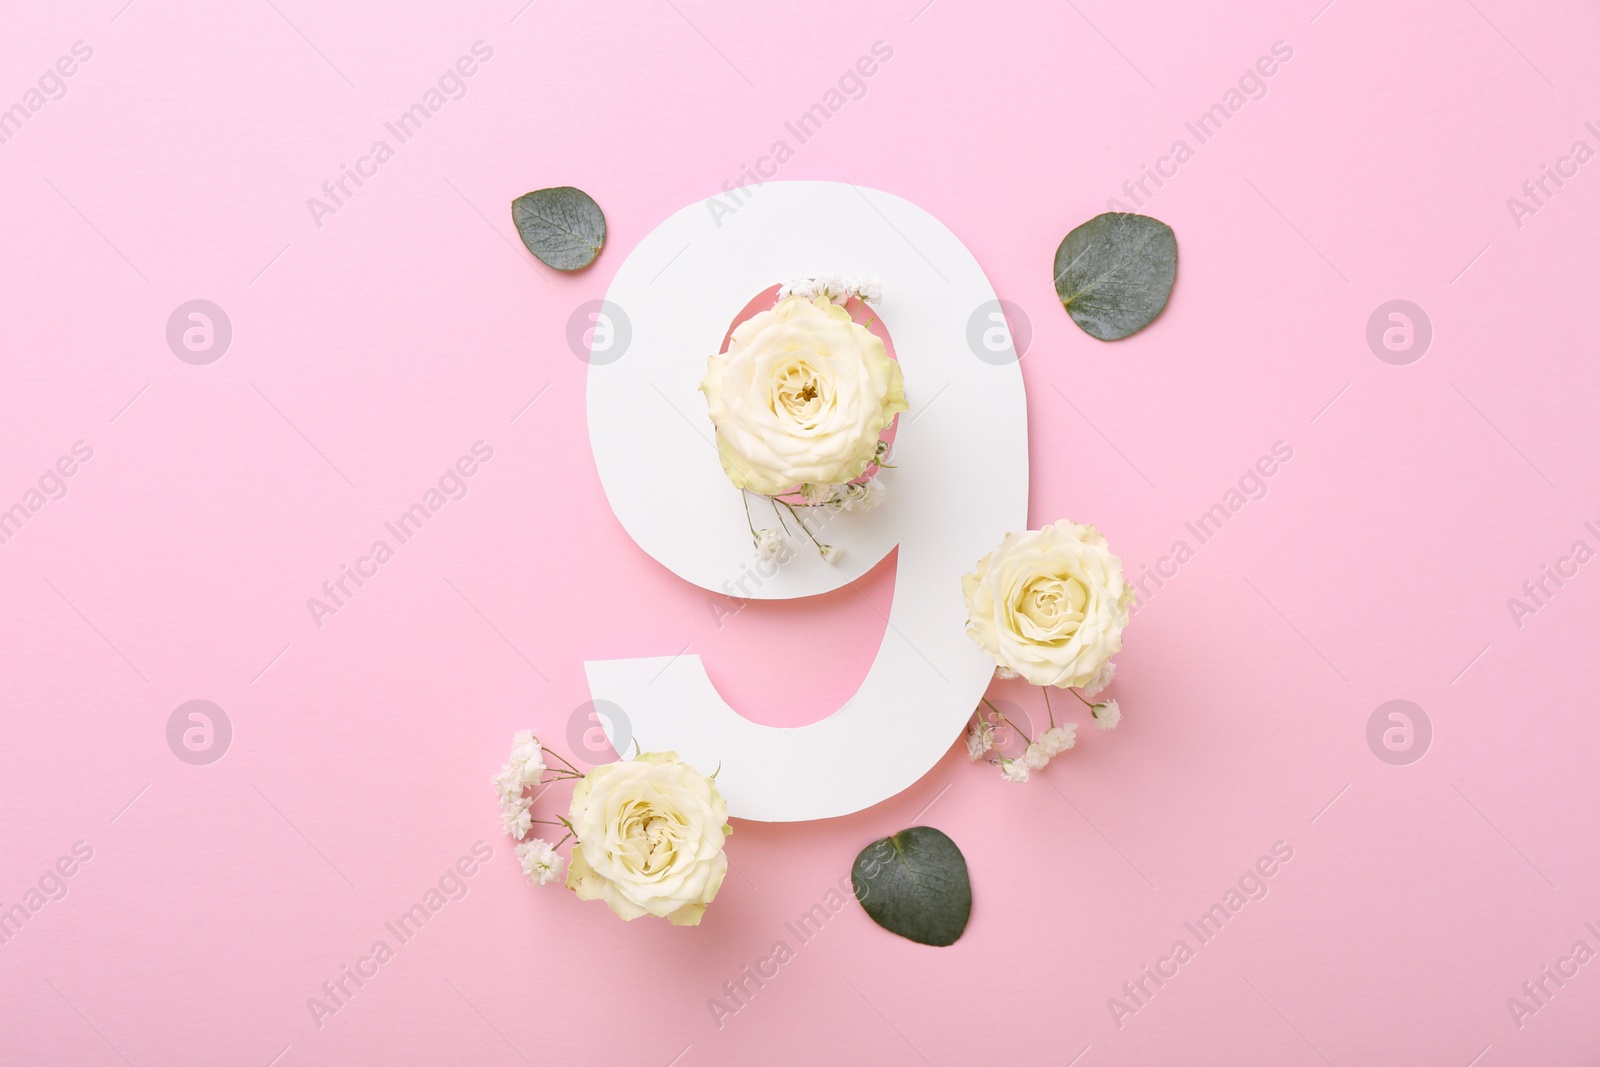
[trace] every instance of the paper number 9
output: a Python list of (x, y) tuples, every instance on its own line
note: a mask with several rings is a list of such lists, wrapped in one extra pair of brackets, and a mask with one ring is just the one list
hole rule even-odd
[(898, 545), (896, 591), (881, 648), (856, 693), (831, 716), (794, 730), (762, 726), (740, 717), (715, 691), (697, 654), (670, 655), (681, 643), (663, 634), (661, 657), (588, 661), (591, 697), (616, 703), (651, 750), (671, 749), (707, 774), (719, 766), (718, 784), (733, 816), (766, 821), (799, 821), (848, 814), (889, 798), (917, 781), (947, 752), (988, 685), (994, 666), (967, 638), (959, 578), (1009, 530), (1026, 528), (1028, 475), (1025, 395), (1017, 362), (971, 351), (966, 332), (971, 313), (997, 297), (970, 252), (942, 223), (906, 200), (848, 184), (779, 181), (758, 187), (730, 219), (699, 202), (676, 213), (642, 241), (618, 270), (605, 301), (627, 313), (633, 331), (626, 351), (588, 368), (588, 411), (591, 441), (603, 487), (618, 519), (643, 550), (683, 579), (718, 594), (755, 561), (739, 496), (720, 469), (698, 384), (710, 349), (723, 337), (731, 316), (757, 292), (795, 275), (861, 271), (879, 274), (886, 296), (876, 306), (894, 340), (912, 410), (900, 416), (894, 469), (881, 474), (889, 491), (881, 508), (833, 518), (827, 532), (847, 553), (835, 566), (802, 552), (748, 595), (762, 599), (789, 599), (826, 593), (858, 578)]

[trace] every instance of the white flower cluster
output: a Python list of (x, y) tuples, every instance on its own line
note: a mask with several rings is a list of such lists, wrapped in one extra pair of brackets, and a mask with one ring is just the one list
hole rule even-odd
[[(800, 486), (799, 493), (807, 507), (822, 508), (829, 512), (867, 511), (880, 505), (887, 489), (874, 478), (860, 483), (827, 484), (805, 483)], [(783, 564), (793, 558), (795, 551), (790, 535), (783, 528), (769, 527), (754, 532), (756, 554), (759, 561)], [(842, 549), (836, 545), (817, 542), (817, 549), (822, 559), (831, 564), (842, 557)], [(886, 457), (887, 448), (880, 443), (879, 458)]]
[(780, 528), (764, 528), (756, 534), (755, 544), (758, 558), (763, 561), (777, 561), (781, 562), (791, 555), (791, 545), (785, 533)]
[(1116, 669), (1116, 663), (1108, 661), (1100, 670), (1095, 677), (1081, 687), (1084, 696), (1092, 698), (1109, 686), (1115, 675)]
[(534, 838), (517, 845), (514, 852), (524, 873), (535, 885), (542, 886), (559, 878), (563, 864), (563, 859), (550, 844), (542, 839)]
[(876, 303), (882, 300), (882, 289), (878, 276), (869, 274), (854, 274), (846, 276), (826, 274), (820, 276), (790, 279), (777, 291), (779, 301), (795, 294), (811, 300), (821, 296), (840, 304), (853, 296), (867, 303)]
[(886, 488), (874, 478), (865, 482), (853, 482), (842, 484), (820, 484), (806, 483), (801, 486), (801, 494), (808, 506), (846, 512), (871, 510), (880, 504), (886, 492)]
[[(974, 717), (965, 740), (969, 758), (975, 762), (992, 753), (988, 762), (998, 765), (1005, 779), (1014, 782), (1027, 782), (1031, 772), (1044, 769), (1054, 757), (1076, 745), (1076, 724), (1053, 725), (1029, 742), (1020, 756), (1013, 757), (1002, 755), (996, 747), (996, 731), (1003, 728), (1025, 737), (1020, 729), (993, 706), (986, 712), (981, 707)], [(1096, 727), (1102, 730), (1114, 729), (1121, 720), (1120, 706), (1115, 699), (1092, 703), (1082, 698)], [(1109, 685), (1116, 672), (1115, 664), (1108, 661), (1091, 680), (1080, 688), (1085, 697), (1093, 697)], [(1005, 668), (999, 668), (997, 675), (1007, 677)]]
[(967, 737), (967, 744), (969, 756), (972, 760), (976, 761), (993, 748), (994, 743), (992, 726), (980, 716), (974, 720), (972, 728)]
[[(780, 528), (765, 528), (755, 533), (755, 544), (758, 560), (765, 562), (775, 562), (781, 565), (794, 557), (793, 544), (788, 534)], [(816, 547), (819, 554), (824, 561), (831, 563), (836, 562), (842, 555), (842, 549), (835, 545), (818, 542)]]
[[(1007, 781), (1024, 782), (1029, 780), (1030, 772), (1044, 769), (1054, 757), (1076, 745), (1076, 724), (1068, 724), (1050, 727), (1027, 745), (1022, 755), (1015, 758), (1000, 756), (991, 761), (999, 764), (1003, 776)], [(969, 757), (975, 761), (994, 749), (993, 726), (979, 715), (966, 739)]]
[[(526, 791), (539, 785), (546, 770), (542, 745), (530, 730), (515, 733), (509, 760), (491, 780), (499, 800), (504, 831), (520, 842), (526, 837), (532, 826), (531, 801)], [(538, 885), (543, 885), (559, 876), (563, 860), (549, 843), (538, 838), (517, 845), (515, 851), (525, 873)]]
[(1076, 724), (1067, 724), (1049, 728), (1036, 740), (1028, 745), (1021, 760), (1031, 770), (1042, 770), (1053, 757), (1073, 747), (1076, 742)]

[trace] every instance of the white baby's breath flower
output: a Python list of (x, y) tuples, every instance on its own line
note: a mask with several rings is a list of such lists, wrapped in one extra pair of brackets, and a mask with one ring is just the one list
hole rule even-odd
[(531, 828), (531, 818), (530, 801), (524, 798), (519, 798), (510, 804), (503, 804), (501, 811), (504, 832), (518, 840), (524, 838)]
[(1081, 687), (1082, 694), (1087, 697), (1092, 698), (1109, 686), (1113, 679), (1116, 671), (1116, 663), (1108, 661), (1100, 670), (1095, 677)]
[(1029, 767), (1020, 759), (1003, 759), (1001, 761), (1002, 776), (1008, 781), (1017, 782), (1027, 782), (1029, 778)]
[(758, 532), (755, 543), (758, 558), (764, 561), (778, 559), (787, 553), (788, 546), (788, 539), (779, 528), (766, 528)]
[(540, 743), (528, 729), (514, 734), (512, 751), (508, 767), (518, 772), (523, 784), (528, 786), (537, 785), (546, 768), (543, 758), (543, 751)]
[(869, 303), (882, 301), (882, 289), (879, 277), (873, 274), (856, 273), (848, 275), (824, 274), (813, 277), (800, 277), (789, 279), (778, 290), (776, 297), (780, 300), (796, 294), (810, 300), (824, 296), (840, 303), (853, 296)]
[(820, 292), (817, 279), (810, 277), (791, 278), (778, 290), (777, 299), (781, 300), (793, 295), (797, 295), (809, 300), (815, 298)]
[(534, 884), (542, 886), (559, 878), (563, 864), (563, 859), (547, 841), (535, 838), (516, 846), (514, 851), (524, 873)]
[(993, 731), (991, 726), (979, 718), (974, 723), (966, 738), (967, 747), (970, 758), (975, 761), (993, 748)]
[(1046, 754), (1052, 757), (1075, 746), (1076, 724), (1069, 724), (1052, 727), (1044, 732), (1039, 738), (1037, 743), (1042, 747)]
[(502, 811), (514, 809), (523, 803), (523, 794), (524, 786), (520, 773), (508, 765), (492, 779), (496, 791), (497, 801)]
[(997, 666), (995, 673), (996, 677), (1003, 680), (1009, 680), (1017, 678), (1019, 675), (1016, 671), (1004, 666)]
[(875, 480), (870, 480), (864, 483), (848, 483), (842, 487), (837, 499), (838, 506), (844, 511), (869, 510), (881, 502), (885, 488)]
[(1120, 722), (1121, 714), (1117, 700), (1111, 700), (1105, 702), (1094, 704), (1091, 710), (1096, 726), (1104, 730), (1112, 729)]
[(1038, 740), (1027, 745), (1021, 760), (1030, 770), (1041, 770), (1048, 764), (1053, 754), (1047, 750)]
[(819, 551), (821, 556), (826, 562), (833, 563), (838, 561), (842, 555), (842, 551), (838, 546), (829, 544), (819, 546)]
[(832, 484), (806, 483), (801, 486), (801, 494), (809, 506), (824, 506), (836, 504), (839, 486)]

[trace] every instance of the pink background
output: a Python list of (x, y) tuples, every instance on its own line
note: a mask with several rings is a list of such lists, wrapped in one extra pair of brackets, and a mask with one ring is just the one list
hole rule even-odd
[[(1477, 1064), (1579, 1064), (1600, 1038), (1600, 963), (1589, 962), (1519, 1027), (1506, 1002), (1600, 925), (1600, 854), (1595, 839), (1600, 564), (1584, 567), (1518, 628), (1505, 602), (1597, 525), (1594, 223), (1600, 175), (1591, 163), (1518, 227), (1505, 203), (1598, 120), (1594, 9), (1490, 0), (1239, 2), (1153, 12), (1104, 2), (752, 5), (476, 2), (429, 8), (98, 0), (15, 11), (0, 41), (0, 107), (18, 100), (79, 39), (94, 53), (0, 150), (6, 388), (0, 392), (0, 507), (10, 507), (80, 439), (94, 455), (0, 550), (2, 908), (17, 902), (80, 840), (94, 854), (0, 951), (0, 1061), (35, 1064), (630, 1063)], [(851, 589), (804, 604), (753, 604), (717, 625), (709, 600), (636, 550), (606, 508), (588, 451), (582, 362), (567, 349), (566, 322), (666, 214), (718, 192), (781, 137), (796, 150), (778, 177), (845, 180), (903, 195), (945, 221), (1030, 319), (1031, 521), (1095, 521), (1137, 574), (1279, 440), (1295, 455), (1137, 614), (1119, 663), (1124, 720), (1019, 788), (955, 748), (918, 786), (868, 812), (823, 824), (736, 826), (729, 879), (701, 928), (619, 922), (602, 906), (526, 885), (499, 830), (488, 778), (524, 725), (561, 745), (591, 658), (697, 651), (736, 707), (777, 725), (821, 717), (855, 687), (881, 637), (892, 562)], [(1167, 313), (1135, 339), (1107, 346), (1080, 333), (1053, 299), (1049, 265), (1057, 242), (1158, 158), (1278, 40), (1294, 55), (1145, 205), (1178, 232), (1180, 277)], [(976, 903), (964, 939), (940, 951), (889, 936), (849, 904), (720, 1029), (707, 1006), (846, 873), (860, 847), (916, 821), (941, 827), (968, 855)], [(611, 242), (591, 271), (559, 277), (526, 255), (508, 219), (512, 197), (557, 183), (582, 186), (605, 207)], [(320, 629), (305, 603), (480, 439), (494, 459)], [(466, 87), (320, 228), (305, 205), (479, 39), (494, 50)], [(306, 1005), (480, 839), (494, 857), (320, 1029)], [(1109, 1005), (1279, 840), (1294, 850), (1268, 887), (1119, 1027)], [(167, 349), (167, 317), (196, 297), (225, 308), (235, 336), (222, 360), (192, 367)], [(1394, 367), (1368, 349), (1367, 317), (1395, 297), (1425, 308), (1435, 339), (1420, 362)], [(167, 718), (193, 698), (220, 704), (235, 733), (221, 761), (194, 767), (168, 750)], [(1421, 761), (1394, 767), (1367, 747), (1368, 717), (1396, 697), (1424, 708), (1435, 736)], [(784, 130), (880, 39), (894, 54), (806, 145)], [(1037, 694), (1011, 684), (994, 694), (1036, 708)]]

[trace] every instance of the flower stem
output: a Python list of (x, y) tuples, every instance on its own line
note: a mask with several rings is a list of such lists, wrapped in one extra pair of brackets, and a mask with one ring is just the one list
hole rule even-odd
[(1093, 710), (1094, 704), (1085, 698), (1075, 689), (1069, 689), (1068, 691), (1072, 693), (1087, 707)]
[(1002, 720), (1012, 727), (1023, 739), (1026, 743), (1031, 744), (1031, 737), (1018, 726), (1002, 715)]
[(981, 699), (984, 704), (988, 705), (1000, 721), (1011, 727), (1026, 742), (1031, 744), (1031, 737), (1019, 727), (1009, 719), (985, 697)]
[(782, 514), (778, 509), (778, 505), (783, 502), (774, 497), (768, 497), (769, 501), (772, 502), (775, 516), (779, 519), (781, 525), (786, 535), (791, 533), (788, 527), (787, 523)]
[(580, 771), (564, 757), (554, 750), (548, 748), (544, 750), (564, 764), (575, 774), (582, 777), (585, 772)]
[(581, 779), (584, 775), (580, 772), (563, 770), (559, 768), (552, 769), (547, 768), (545, 773), (551, 776), (549, 779), (541, 778), (538, 784), (544, 785), (563, 780)]
[(813, 542), (820, 552), (823, 546), (800, 518), (800, 517), (793, 507), (784, 501), (773, 498), (776, 504), (780, 504), (789, 511), (799, 526)]
[(1055, 724), (1053, 716), (1053, 710), (1051, 706), (1049, 695), (1049, 686), (1041, 686), (1043, 692), (1049, 718), (1051, 729), (1055, 728)]
[(751, 534), (753, 541), (760, 541), (753, 526), (753, 522), (750, 515), (748, 501), (748, 495), (746, 490), (740, 489), (741, 497), (747, 521), (747, 527)]

